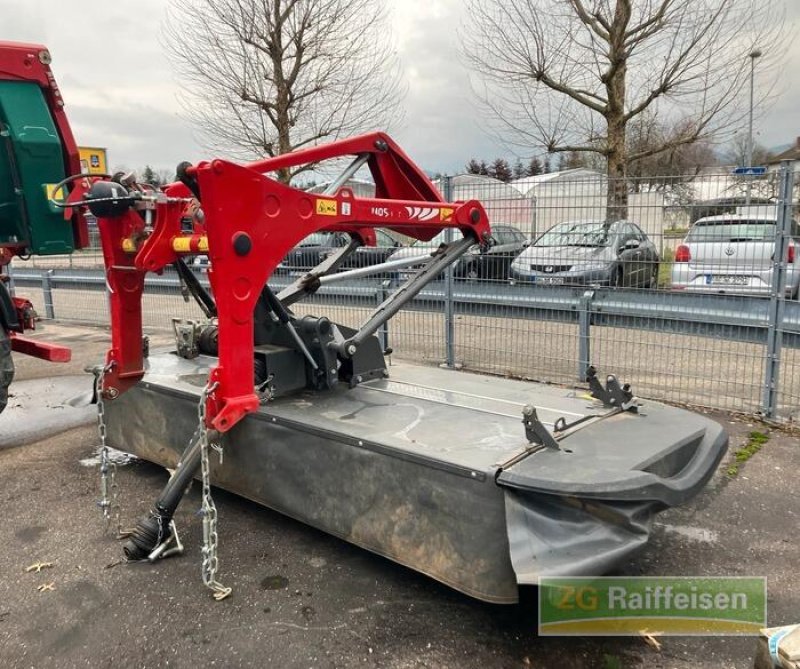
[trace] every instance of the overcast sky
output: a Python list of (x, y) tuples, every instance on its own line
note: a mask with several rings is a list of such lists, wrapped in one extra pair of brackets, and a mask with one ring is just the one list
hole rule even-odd
[[(0, 39), (39, 42), (48, 46), (53, 56), (53, 69), (67, 104), (67, 112), (79, 144), (108, 147), (111, 166), (173, 168), (178, 162), (211, 157), (180, 114), (179, 88), (158, 38), (166, 0), (71, 0), (67, 3), (50, 0), (0, 0)], [(392, 24), (408, 85), (404, 125), (392, 133), (412, 158), (429, 171), (458, 172), (469, 158), (513, 157), (511, 152), (486, 135), (480, 113), (470, 95), (469, 74), (458, 57), (457, 29), (463, 17), (463, 0), (388, 0), (393, 16)], [(777, 102), (757, 120), (757, 141), (768, 147), (790, 143), (800, 134), (800, 40), (795, 40), (783, 69)], [(800, 0), (789, 0), (790, 22), (800, 24)]]

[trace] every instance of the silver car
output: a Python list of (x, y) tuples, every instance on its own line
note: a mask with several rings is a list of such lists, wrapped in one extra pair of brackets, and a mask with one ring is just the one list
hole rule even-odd
[(510, 268), (509, 279), (512, 283), (533, 283), (541, 285), (604, 286), (635, 287), (653, 287), (657, 286), (659, 257), (655, 246), (636, 224), (628, 221), (618, 221), (610, 222), (594, 220), (562, 222), (549, 229), (515, 259)]
[[(701, 218), (691, 228), (684, 241), (676, 250), (671, 275), (673, 289), (723, 293), (762, 294), (771, 291), (776, 237), (776, 219), (774, 215), (727, 214)], [(795, 262), (797, 246), (800, 241), (800, 230), (793, 220), (788, 252), (787, 277), (785, 288), (786, 296), (797, 298), (800, 282), (800, 272)]]

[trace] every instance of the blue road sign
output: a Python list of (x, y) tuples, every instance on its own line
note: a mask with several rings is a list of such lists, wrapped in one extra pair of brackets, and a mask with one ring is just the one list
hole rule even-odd
[(761, 176), (765, 174), (767, 170), (767, 168), (763, 166), (754, 166), (746, 167), (736, 167), (731, 174), (739, 176)]

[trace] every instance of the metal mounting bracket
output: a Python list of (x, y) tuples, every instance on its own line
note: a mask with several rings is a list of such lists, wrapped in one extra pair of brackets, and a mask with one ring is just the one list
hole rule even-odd
[(531, 405), (525, 405), (522, 412), (523, 416), (523, 424), (525, 428), (526, 437), (529, 443), (541, 445), (550, 449), (561, 450), (554, 437), (540, 421), (535, 407)]
[(597, 376), (597, 370), (591, 365), (587, 370), (587, 381), (589, 384), (591, 396), (601, 401), (606, 407), (618, 409), (624, 411), (638, 412), (638, 403), (631, 390), (630, 384), (620, 385), (618, 379), (613, 375), (606, 376), (606, 385), (604, 388)]

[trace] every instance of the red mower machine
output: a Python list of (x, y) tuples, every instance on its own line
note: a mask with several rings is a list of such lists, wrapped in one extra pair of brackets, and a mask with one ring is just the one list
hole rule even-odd
[[(447, 202), (423, 173), (386, 134), (373, 133), (243, 165), (223, 160), (178, 165), (178, 181), (158, 191), (121, 179), (75, 177), (67, 206), (86, 206), (98, 220), (110, 300), (112, 345), (96, 379), (102, 442), (102, 509), (110, 514), (108, 444), (175, 470), (157, 500), (128, 536), (124, 551), (128, 561), (155, 560), (183, 551), (173, 516), (192, 478), (202, 479), (202, 578), (218, 600), (231, 592), (217, 580), (218, 540), (212, 483), (422, 572), (472, 596), (491, 602), (516, 602), (519, 584), (536, 583), (541, 575), (603, 574), (647, 541), (655, 513), (693, 498), (707, 482), (726, 449), (727, 436), (718, 424), (690, 412), (649, 402), (645, 412), (629, 387), (608, 376), (603, 384), (590, 369), (585, 391), (408, 364), (387, 365), (377, 331), (468, 250), (492, 244), (490, 221), (479, 201)], [(417, 257), (346, 271), (336, 271), (359, 246), (374, 244), (378, 226), (424, 241), (450, 227), (455, 240), (440, 247), (356, 327), (337, 323), (300, 302), (332, 283), (420, 263)], [(151, 352), (143, 345), (142, 297), (148, 272), (175, 271), (204, 316), (190, 321), (174, 319), (175, 347)], [(281, 290), (272, 290), (271, 279), (283, 256), (308, 235), (322, 230), (347, 233), (351, 241)], [(310, 194), (269, 177), (274, 171), (343, 158), (348, 164), (323, 194)], [(363, 167), (375, 183), (375, 197), (358, 197), (345, 185)], [(209, 292), (185, 261), (199, 252), (208, 256)]]

